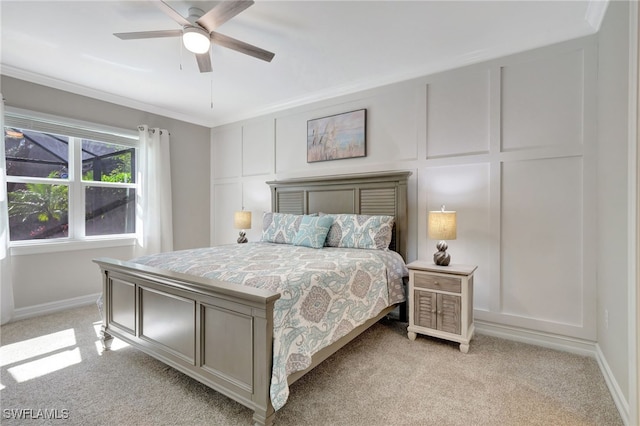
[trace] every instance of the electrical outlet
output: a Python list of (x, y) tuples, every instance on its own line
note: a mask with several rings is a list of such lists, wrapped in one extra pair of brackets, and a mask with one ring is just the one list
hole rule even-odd
[(607, 309), (605, 309), (604, 312), (604, 325), (605, 329), (608, 329), (609, 323), (609, 314)]

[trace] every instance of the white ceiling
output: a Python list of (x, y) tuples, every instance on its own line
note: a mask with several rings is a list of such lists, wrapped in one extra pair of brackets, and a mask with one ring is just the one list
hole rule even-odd
[[(210, 127), (331, 97), (448, 69), (597, 32), (608, 1), (523, 1), (519, 0), (485, 1), (260, 1), (220, 27), (216, 31), (276, 53), (270, 64), (216, 45), (212, 49), (213, 73), (199, 73), (193, 54), (181, 48), (179, 37), (122, 41), (112, 33), (181, 28), (150, 1), (58, 1), (0, 0), (1, 30), (1, 74), (38, 83)], [(209, 1), (176, 0), (166, 2), (185, 17), (191, 5), (207, 11), (217, 3)]]

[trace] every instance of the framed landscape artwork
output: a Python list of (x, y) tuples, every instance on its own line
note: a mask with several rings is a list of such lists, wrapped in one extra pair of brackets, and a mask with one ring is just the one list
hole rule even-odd
[(307, 163), (367, 156), (366, 155), (366, 109), (353, 111), (307, 121)]

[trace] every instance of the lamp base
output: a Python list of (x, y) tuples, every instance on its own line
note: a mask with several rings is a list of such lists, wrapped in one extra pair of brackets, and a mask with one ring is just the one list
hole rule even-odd
[(448, 266), (450, 262), (450, 255), (446, 251), (448, 247), (445, 241), (440, 241), (437, 245), (438, 252), (434, 253), (433, 259), (435, 264), (441, 266)]
[(247, 243), (248, 241), (247, 237), (246, 239), (246, 234), (244, 231), (240, 231), (239, 234), (239, 236), (237, 240), (237, 243)]

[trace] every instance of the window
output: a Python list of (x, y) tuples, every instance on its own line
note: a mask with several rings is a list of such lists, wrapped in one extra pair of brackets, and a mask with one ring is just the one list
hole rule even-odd
[(66, 122), (49, 118), (31, 117), (18, 113), (7, 112), (5, 119), (4, 137), (6, 162), (10, 239), (13, 244), (36, 244), (46, 241), (72, 241), (136, 236), (136, 195), (138, 188), (136, 180), (138, 142), (137, 133), (128, 134), (91, 126), (86, 123)]

